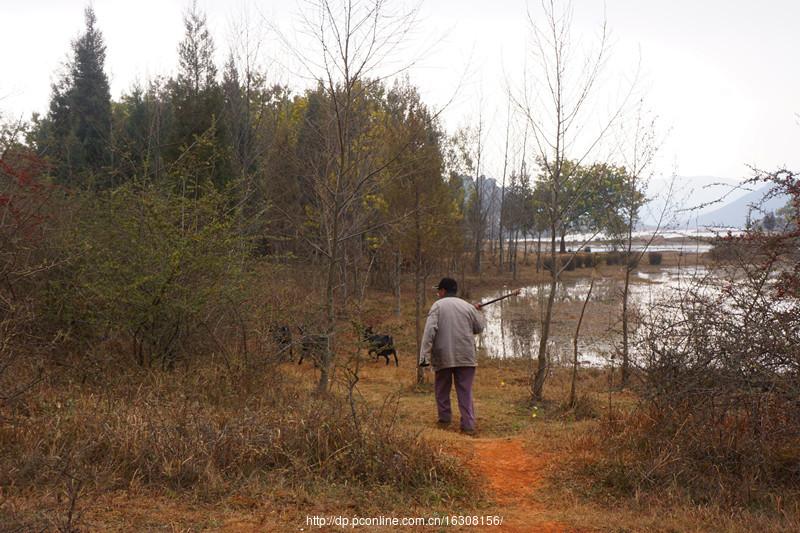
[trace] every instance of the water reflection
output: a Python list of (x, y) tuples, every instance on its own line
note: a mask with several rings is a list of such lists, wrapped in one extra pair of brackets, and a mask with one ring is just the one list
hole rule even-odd
[[(484, 312), (487, 319), (487, 327), (478, 340), (478, 345), (489, 358), (533, 358), (538, 353), (542, 316), (549, 288), (549, 283), (540, 283), (522, 288), (520, 296), (514, 296), (485, 308)], [(613, 332), (621, 312), (614, 307), (622, 302), (623, 280), (619, 279), (602, 278), (596, 279), (584, 321), (593, 320), (596, 328), (583, 328), (579, 340), (579, 363), (589, 366), (608, 366), (615, 349), (614, 340), (620, 336)], [(554, 320), (551, 326), (548, 349), (552, 361), (557, 364), (566, 364), (572, 361), (573, 355), (572, 337), (580, 309), (590, 286), (590, 279), (560, 281), (556, 290), (556, 307), (561, 306), (562, 315), (566, 315), (566, 320)], [(648, 306), (679, 291), (683, 291), (696, 279), (706, 274), (705, 268), (700, 266), (689, 268), (665, 268), (657, 272), (638, 272), (633, 278), (629, 288), (629, 301), (632, 308), (643, 305)], [(508, 293), (508, 288), (482, 296), (486, 300)], [(602, 331), (598, 331), (597, 323), (603, 324)]]

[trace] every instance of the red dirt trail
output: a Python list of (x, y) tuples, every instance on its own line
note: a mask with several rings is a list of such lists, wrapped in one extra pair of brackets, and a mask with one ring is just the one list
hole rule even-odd
[(578, 531), (564, 524), (543, 519), (547, 509), (537, 499), (537, 494), (541, 490), (542, 474), (551, 457), (547, 454), (534, 456), (524, 448), (522, 440), (517, 438), (474, 439), (472, 446), (472, 456), (467, 458), (467, 464), (486, 478), (489, 484), (489, 495), (498, 505), (497, 514), (504, 517), (502, 525), (495, 528), (486, 528), (496, 531), (509, 532), (574, 533)]

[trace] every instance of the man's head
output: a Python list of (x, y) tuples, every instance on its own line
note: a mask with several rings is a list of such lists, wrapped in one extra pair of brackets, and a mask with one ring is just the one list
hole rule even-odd
[(440, 298), (447, 296), (454, 296), (457, 294), (458, 286), (456, 280), (451, 278), (446, 277), (441, 279), (441, 280), (435, 287)]

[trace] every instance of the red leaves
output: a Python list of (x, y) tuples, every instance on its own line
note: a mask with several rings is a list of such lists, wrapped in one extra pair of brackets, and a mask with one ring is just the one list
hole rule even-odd
[(40, 236), (42, 226), (46, 218), (44, 212), (52, 190), (51, 186), (41, 183), (38, 179), (46, 169), (45, 163), (32, 152), (22, 149), (13, 149), (5, 152), (0, 160), (0, 237), (7, 242), (19, 240), (30, 240)]

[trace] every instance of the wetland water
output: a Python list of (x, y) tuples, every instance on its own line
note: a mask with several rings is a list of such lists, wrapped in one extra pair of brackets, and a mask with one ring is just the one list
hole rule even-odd
[[(487, 307), (484, 311), (487, 321), (486, 329), (478, 338), (478, 348), (487, 356), (493, 358), (529, 358), (537, 356), (539, 343), (541, 318), (549, 289), (549, 281), (523, 287), (521, 294)], [(623, 279), (596, 278), (581, 330), (578, 347), (580, 364), (587, 366), (607, 366), (621, 336), (621, 299)], [(549, 347), (551, 359), (555, 364), (564, 364), (573, 361), (573, 336), (582, 305), (590, 286), (589, 278), (564, 280), (557, 285)], [(653, 272), (638, 272), (633, 274), (629, 297), (632, 307), (647, 306), (687, 288), (691, 282), (707, 273), (703, 266), (698, 267), (666, 268)], [(482, 294), (482, 300), (486, 301), (509, 291), (505, 290)]]

